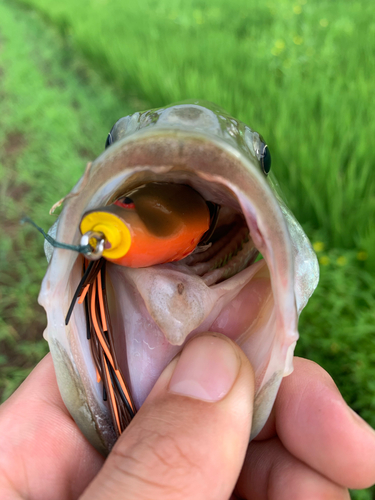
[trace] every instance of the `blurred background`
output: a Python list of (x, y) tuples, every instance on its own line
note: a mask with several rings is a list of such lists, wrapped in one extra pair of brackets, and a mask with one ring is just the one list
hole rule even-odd
[[(0, 0), (0, 221), (0, 390), (2, 401), (10, 395), (48, 349), (42, 335), (46, 322), (44, 312), (37, 302), (37, 295), (46, 267), (42, 238), (33, 228), (19, 225), (20, 218), (26, 214), (47, 230), (57, 217), (48, 215), (50, 206), (69, 192), (83, 172), (86, 164), (102, 153), (108, 132), (117, 119), (133, 112), (191, 98), (211, 100), (262, 134), (271, 149), (274, 173), (291, 208), (309, 236), (318, 255), (321, 269), (321, 283), (302, 315), (297, 354), (317, 361), (331, 374), (348, 403), (375, 428), (375, 177), (374, 122), (375, 22), (371, 1), (272, 0), (263, 2), (252, 0), (139, 0), (136, 4), (122, 0), (17, 0)], [(375, 499), (375, 489), (351, 492), (356, 500)]]

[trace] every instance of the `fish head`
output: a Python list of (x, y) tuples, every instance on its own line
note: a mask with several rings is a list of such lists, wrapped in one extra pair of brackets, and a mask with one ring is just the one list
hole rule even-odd
[[(218, 332), (227, 335), (241, 347), (251, 362), (255, 373), (256, 389), (251, 439), (260, 432), (270, 413), (282, 378), (291, 373), (294, 348), (298, 338), (298, 317), (318, 283), (319, 269), (315, 254), (306, 235), (279, 195), (276, 183), (269, 175), (270, 157), (265, 143), (260, 135), (213, 104), (199, 101), (191, 101), (131, 115), (119, 120), (108, 135), (105, 151), (94, 161), (66, 199), (53, 233), (57, 240), (69, 244), (78, 244), (81, 237), (79, 229), (83, 213), (110, 203), (139, 186), (153, 182), (189, 185), (206, 200), (221, 207), (216, 230), (210, 244), (180, 261), (139, 268), (124, 267), (111, 263), (106, 266), (108, 299), (116, 352), (136, 407), (141, 406), (163, 369), (193, 336), (206, 331)], [(107, 454), (117, 440), (107, 403), (103, 399), (102, 385), (97, 380), (94, 360), (86, 334), (87, 327), (84, 304), (76, 304), (69, 323), (65, 324), (66, 314), (82, 275), (83, 256), (66, 249), (47, 248), (50, 260), (38, 300), (46, 310), (48, 322), (45, 335), (49, 342), (61, 394), (68, 409), (87, 439), (103, 454)]]

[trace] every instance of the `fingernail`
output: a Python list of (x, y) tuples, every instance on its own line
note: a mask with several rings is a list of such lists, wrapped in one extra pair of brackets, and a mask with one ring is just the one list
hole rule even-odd
[(173, 393), (190, 397), (209, 402), (216, 402), (225, 397), (232, 387), (237, 377), (240, 366), (240, 358), (228, 340), (226, 340), (220, 336), (207, 335), (194, 338), (189, 342), (183, 350), (178, 361), (169, 384), (169, 391)]

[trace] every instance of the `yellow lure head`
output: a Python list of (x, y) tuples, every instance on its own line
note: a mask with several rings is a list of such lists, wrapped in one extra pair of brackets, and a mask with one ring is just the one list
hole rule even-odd
[[(80, 226), (81, 233), (85, 234), (90, 232), (94, 232), (103, 234), (105, 241), (103, 253), (103, 257), (111, 259), (117, 259), (123, 257), (130, 249), (132, 238), (129, 230), (123, 220), (122, 220), (113, 213), (100, 210), (86, 213), (82, 219)], [(95, 247), (95, 243), (91, 245)]]

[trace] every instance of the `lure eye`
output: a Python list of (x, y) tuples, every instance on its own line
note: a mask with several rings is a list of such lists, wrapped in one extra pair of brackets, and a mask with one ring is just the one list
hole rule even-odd
[(106, 149), (111, 145), (113, 141), (112, 137), (111, 132), (109, 132), (105, 144), (105, 149)]
[(115, 205), (122, 207), (122, 208), (133, 209), (135, 208), (135, 205), (133, 199), (127, 196), (126, 196), (122, 198), (121, 198), (115, 202)]
[(269, 149), (267, 145), (263, 143), (262, 148), (260, 154), (260, 160), (262, 169), (265, 175), (268, 175), (271, 169), (271, 155)]

